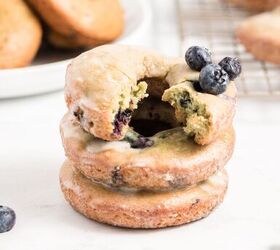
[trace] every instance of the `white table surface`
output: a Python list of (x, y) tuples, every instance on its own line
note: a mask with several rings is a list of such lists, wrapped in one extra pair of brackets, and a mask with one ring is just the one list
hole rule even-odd
[[(0, 250), (52, 250), (56, 249), (81, 250), (140, 249), (144, 250), (157, 249), (199, 249), (256, 250), (260, 249), (271, 250), (280, 250), (280, 145), (280, 98), (240, 99), (235, 124), (237, 136), (237, 142), (234, 155), (227, 167), (230, 177), (229, 189), (223, 204), (206, 219), (184, 226), (159, 230), (132, 230), (115, 228), (90, 221), (72, 210), (64, 200), (59, 188), (58, 179), (59, 168), (64, 159), (64, 154), (61, 144), (58, 128), (59, 121), (66, 110), (62, 92), (33, 97), (0, 101), (0, 204), (14, 208), (17, 214), (17, 223), (13, 230), (0, 236)], [(174, 13), (173, 0), (152, 0), (155, 17), (152, 35), (153, 39), (151, 46), (166, 54), (175, 55), (179, 53), (179, 42)]]

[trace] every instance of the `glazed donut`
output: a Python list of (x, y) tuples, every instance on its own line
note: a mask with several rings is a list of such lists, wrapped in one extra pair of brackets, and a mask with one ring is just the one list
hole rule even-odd
[[(232, 155), (235, 141), (235, 135), (232, 128), (229, 129), (211, 144), (203, 146), (194, 143), (192, 139), (188, 139), (181, 126), (169, 129), (173, 125), (164, 123), (159, 128), (151, 124), (153, 136), (140, 138), (129, 130), (124, 140), (108, 142), (97, 138), (83, 130), (79, 123), (73, 115), (69, 113), (63, 117), (60, 128), (61, 135), (65, 151), (67, 157), (78, 170), (84, 175), (95, 182), (111, 187), (121, 189), (164, 191), (181, 188), (192, 185), (205, 180), (219, 169), (223, 168)], [(156, 121), (155, 124), (160, 124), (168, 119), (176, 124), (176, 119), (171, 117), (175, 115), (170, 105), (166, 104), (162, 107), (158, 107), (153, 103), (148, 103), (137, 110), (135, 116), (132, 120), (133, 124), (146, 124), (141, 121), (150, 119), (151, 122)], [(145, 126), (141, 132), (145, 133), (150, 130)]]
[[(171, 104), (175, 109), (176, 118), (187, 134), (192, 137), (199, 144), (208, 144), (212, 142), (231, 126), (235, 110), (236, 90), (234, 83), (230, 83), (226, 91), (222, 94), (217, 96), (197, 91), (194, 82), (198, 81), (199, 73), (190, 69), (182, 59), (165, 57), (145, 49), (121, 45), (103, 45), (82, 54), (73, 60), (68, 67), (66, 75), (65, 96), (69, 111), (76, 116), (84, 130), (99, 138), (109, 141), (122, 140), (129, 129), (129, 123), (134, 112), (143, 99), (148, 98), (161, 99)], [(193, 125), (196, 121), (200, 122)], [(183, 97), (180, 91), (184, 93)]]
[(150, 192), (146, 191), (140, 192), (128, 192), (116, 191), (105, 188), (92, 182), (77, 171), (68, 160), (63, 165), (60, 171), (60, 183), (62, 191), (66, 199), (74, 209), (89, 218), (100, 222), (122, 227), (135, 228), (160, 228), (179, 225), (191, 222), (205, 217), (218, 205), (222, 202), (227, 189), (228, 179), (226, 171), (222, 169), (212, 176), (206, 181), (189, 188), (182, 189), (171, 192)]

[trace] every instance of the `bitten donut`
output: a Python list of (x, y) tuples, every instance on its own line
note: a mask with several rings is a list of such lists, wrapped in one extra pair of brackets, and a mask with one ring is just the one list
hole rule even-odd
[[(54, 32), (49, 40), (57, 46), (64, 47), (69, 47), (66, 42), (69, 41), (72, 47), (91, 47), (102, 43), (106, 43), (114, 40), (122, 33), (124, 26), (124, 17), (122, 8), (118, 0), (104, 0), (100, 1), (84, 0), (77, 1), (75, 0), (62, 1), (52, 0), (28, 0), (28, 3), (39, 13), (42, 18)], [(72, 38), (75, 41), (71, 41)]]
[[(232, 155), (235, 139), (235, 135), (232, 127), (226, 131), (211, 144), (204, 146), (200, 146), (189, 139), (181, 127), (172, 129), (168, 129), (170, 125), (163, 123), (158, 129), (163, 131), (149, 137), (140, 136), (133, 131), (129, 131), (124, 140), (120, 141), (107, 142), (96, 138), (92, 135), (83, 130), (78, 122), (72, 114), (68, 113), (63, 118), (60, 129), (63, 143), (67, 158), (86, 176), (97, 183), (116, 188), (122, 188), (138, 190), (150, 190), (163, 191), (181, 188), (195, 184), (206, 179), (213, 174), (219, 169), (223, 168)], [(169, 105), (160, 108), (153, 104), (147, 104), (151, 106), (144, 109), (139, 108), (138, 112), (131, 122), (141, 127), (141, 121), (156, 118), (155, 123), (160, 124), (169, 116), (174, 113), (168, 113), (168, 109)], [(149, 130), (147, 126), (139, 129), (144, 135), (144, 131), (155, 133), (155, 127), (152, 123), (148, 123), (153, 130)], [(170, 120), (176, 121), (176, 118)]]
[[(220, 95), (214, 95), (198, 92), (193, 85), (199, 78), (199, 72), (191, 70), (182, 59), (174, 58), (169, 58), (150, 51), (135, 47), (120, 45), (103, 45), (82, 54), (73, 60), (69, 66), (66, 74), (65, 97), (70, 112), (75, 115), (84, 129), (96, 137), (109, 141), (123, 139), (129, 128), (129, 123), (134, 112), (142, 101), (148, 98), (161, 99), (165, 96), (164, 100), (174, 106), (176, 115), (181, 126), (187, 126), (188, 118), (196, 116), (201, 122), (195, 126), (188, 126), (185, 130), (198, 144), (208, 144), (212, 142), (231, 126), (235, 110), (236, 92), (234, 82), (230, 83), (226, 91)], [(188, 100), (174, 100), (182, 96), (176, 92), (180, 89), (171, 87), (179, 84), (186, 85), (183, 91), (189, 94)], [(172, 103), (182, 103), (181, 107)], [(164, 94), (168, 91), (170, 98)], [(174, 96), (170, 94), (174, 90)]]
[[(231, 127), (233, 118), (235, 113), (236, 91), (235, 86), (232, 84), (228, 86), (228, 90), (226, 94), (221, 94), (219, 98), (213, 95), (197, 92), (191, 82), (183, 82), (183, 83), (173, 86), (165, 91), (161, 99), (170, 103), (174, 107), (177, 120), (183, 124), (185, 132), (189, 135), (194, 137), (195, 142), (202, 145), (205, 145), (211, 143), (223, 133), (220, 132)], [(221, 117), (227, 117), (224, 121)]]
[(248, 10), (255, 11), (260, 11), (273, 10), (271, 9), (278, 7), (276, 6), (280, 6), (280, 0), (226, 0), (226, 1), (235, 5), (239, 7), (244, 8)]
[(38, 20), (25, 3), (24, 1), (20, 0), (12, 0), (6, 1), (2, 0), (0, 3), (0, 69), (22, 67), (28, 65), (32, 60), (36, 54), (40, 45), (42, 36), (42, 29), (40, 24)]
[(211, 176), (208, 180), (192, 187), (171, 192), (124, 192), (111, 190), (103, 187), (92, 182), (75, 170), (69, 161), (66, 161), (61, 169), (60, 176), (60, 180), (61, 188), (66, 199), (74, 209), (89, 218), (100, 222), (122, 227), (135, 228), (159, 228), (184, 224), (206, 217), (223, 199), (226, 191), (228, 182), (225, 170), (218, 171), (215, 175)]
[(272, 12), (268, 12), (257, 15), (243, 21), (237, 30), (237, 36), (240, 41), (245, 47), (255, 58), (277, 64), (280, 64), (280, 8), (278, 8)]

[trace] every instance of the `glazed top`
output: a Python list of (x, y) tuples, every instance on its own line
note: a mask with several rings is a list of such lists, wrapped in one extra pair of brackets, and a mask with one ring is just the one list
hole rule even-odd
[[(133, 109), (137, 108), (137, 102), (145, 96), (134, 96), (139, 89), (139, 84), (144, 89), (148, 86), (144, 79), (151, 78), (157, 78), (167, 83), (169, 87), (187, 81), (197, 81), (199, 77), (199, 72), (191, 70), (181, 58), (172, 58), (160, 55), (155, 52), (132, 46), (118, 45), (104, 45), (86, 52), (75, 58), (68, 67), (66, 75), (65, 96), (68, 107), (73, 114), (78, 110), (82, 112), (82, 116), (81, 123), (84, 129), (95, 136), (105, 140), (122, 140), (129, 126), (125, 126), (119, 135), (113, 135), (114, 125), (114, 120), (118, 112), (128, 109)], [(232, 82), (223, 96), (236, 97), (236, 89)], [(221, 99), (221, 96), (217, 96), (201, 93), (204, 97), (212, 101)]]

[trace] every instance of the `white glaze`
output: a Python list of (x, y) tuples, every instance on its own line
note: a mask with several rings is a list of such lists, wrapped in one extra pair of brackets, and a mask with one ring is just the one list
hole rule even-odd
[(88, 151), (92, 153), (97, 153), (106, 150), (110, 150), (110, 149), (118, 151), (124, 151), (130, 149), (130, 145), (128, 142), (124, 141), (116, 141), (108, 142), (100, 140), (95, 138), (91, 142), (87, 144), (86, 149)]

